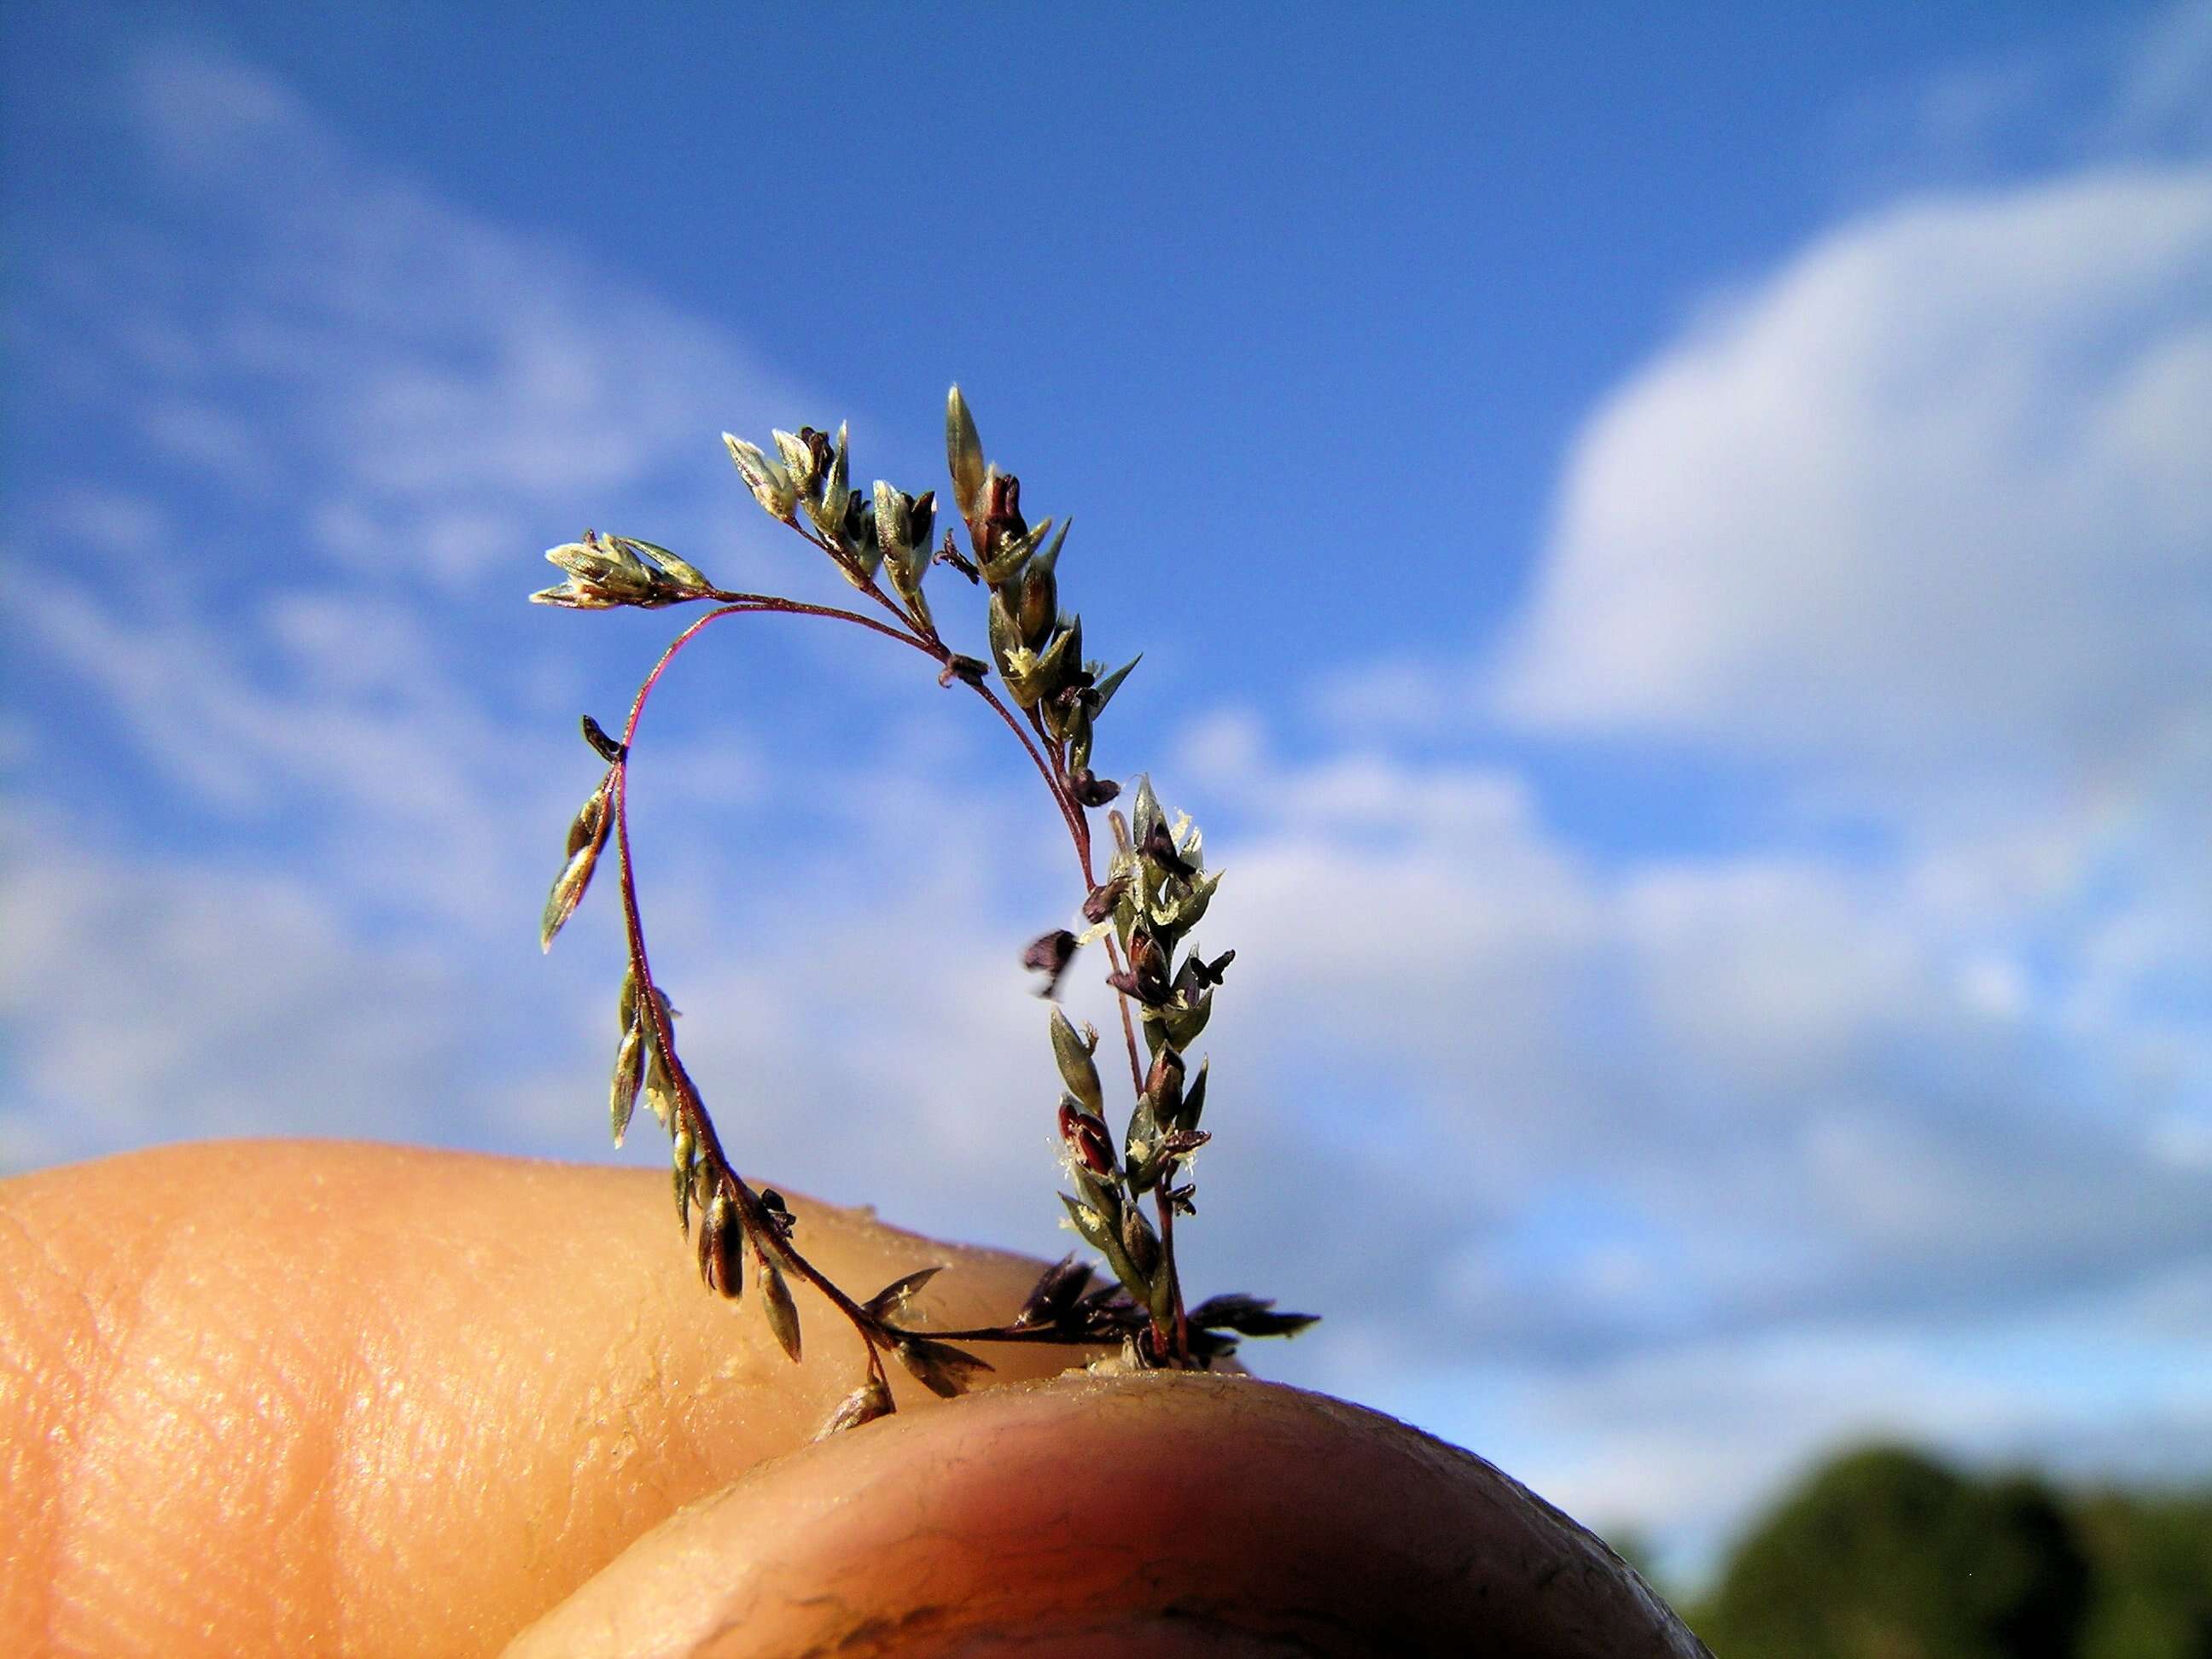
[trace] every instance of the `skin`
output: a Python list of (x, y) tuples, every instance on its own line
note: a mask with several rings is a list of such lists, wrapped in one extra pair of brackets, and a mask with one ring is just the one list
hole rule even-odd
[[(804, 1289), (805, 1363), (787, 1362), (749, 1299), (732, 1306), (701, 1289), (658, 1175), (330, 1142), (183, 1146), (0, 1182), (0, 1651), (27, 1654), (408, 1654), (661, 1655), (1487, 1652), (1495, 1655), (1692, 1655), (1703, 1650), (1605, 1547), (1487, 1465), (1372, 1413), (1235, 1376), (1059, 1376), (1065, 1351), (995, 1346), (988, 1388), (945, 1405), (893, 1370), (900, 1414), (816, 1445), (811, 1437), (860, 1374), (858, 1338)], [(932, 1262), (951, 1265), (916, 1300), (920, 1316), (945, 1328), (994, 1322), (1020, 1301), (1038, 1263), (927, 1241), (848, 1211), (793, 1199), (809, 1252), (838, 1282), (866, 1291)]]

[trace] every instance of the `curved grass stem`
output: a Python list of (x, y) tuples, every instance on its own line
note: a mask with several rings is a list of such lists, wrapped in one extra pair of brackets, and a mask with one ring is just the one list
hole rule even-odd
[[(628, 820), (629, 753), (651, 695), (674, 659), (708, 628), (729, 617), (750, 614), (809, 617), (854, 624), (918, 651), (944, 666), (954, 655), (931, 629), (926, 632), (874, 585), (855, 571), (856, 585), (891, 611), (904, 628), (852, 611), (757, 593), (710, 590), (715, 608), (692, 622), (666, 646), (637, 689), (622, 731), (622, 758), (614, 763), (611, 803), (629, 963), (651, 1041), (664, 1073), (674, 1084), (681, 1127), (689, 1131), (709, 1182), (736, 1209), (746, 1237), (823, 1295), (861, 1334), (870, 1378), (888, 1388), (879, 1351), (913, 1338), (1091, 1346), (1085, 1339), (1056, 1331), (997, 1327), (948, 1334), (911, 1331), (874, 1316), (807, 1259), (730, 1159), (703, 1099), (678, 1054), (670, 1022), (656, 1012), (662, 1005), (646, 944)], [(1066, 823), (1088, 891), (1093, 885), (1089, 830), (1063, 774), (988, 685), (968, 682), (1014, 734), (1045, 780)], [(1135, 1040), (1124, 997), (1122, 1016), (1133, 1077), (1137, 1075)]]

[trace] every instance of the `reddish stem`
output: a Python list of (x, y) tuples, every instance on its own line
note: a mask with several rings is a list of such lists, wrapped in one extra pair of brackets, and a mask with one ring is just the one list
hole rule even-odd
[(1174, 1352), (1179, 1357), (1188, 1356), (1188, 1324), (1180, 1279), (1180, 1273), (1174, 1251), (1174, 1205), (1169, 1194), (1177, 1162), (1170, 1158), (1164, 1163), (1154, 1193), (1161, 1236), (1162, 1260), (1170, 1275), (1174, 1325)]
[[(674, 658), (708, 626), (730, 615), (760, 613), (817, 617), (849, 623), (914, 648), (945, 667), (955, 656), (933, 628), (896, 605), (841, 549), (794, 523), (803, 538), (828, 554), (863, 592), (904, 626), (894, 626), (854, 611), (758, 593), (709, 590), (719, 606), (687, 626), (665, 649), (636, 691), (623, 730), (624, 759), (614, 766), (615, 823), (628, 946), (656, 1051), (679, 1093), (679, 1109), (716, 1183), (735, 1202), (750, 1237), (768, 1242), (789, 1268), (822, 1293), (861, 1331), (872, 1375), (883, 1377), (876, 1346), (896, 1333), (852, 1300), (792, 1247), (730, 1161), (696, 1085), (679, 1060), (667, 1022), (659, 1018), (636, 895), (627, 821), (628, 751), (651, 693)], [(1097, 888), (1089, 823), (1066, 774), (1063, 747), (1053, 743), (1036, 709), (1027, 711), (1035, 738), (988, 685), (972, 679), (968, 683), (1014, 735), (1046, 783), (1070, 835), (1087, 894)], [(1178, 1273), (1173, 1261), (1173, 1210), (1163, 1189), (1158, 1196), (1163, 1250), (1170, 1276), (1175, 1310), (1173, 1338), (1154, 1323), (1156, 1346), (1172, 1344), (1172, 1357), (1187, 1359), (1189, 1346)], [(1143, 1092), (1143, 1069), (1128, 997), (1116, 994), (1134, 1093)], [(1126, 971), (1120, 950), (1110, 935), (1105, 941), (1109, 963), (1116, 975)]]

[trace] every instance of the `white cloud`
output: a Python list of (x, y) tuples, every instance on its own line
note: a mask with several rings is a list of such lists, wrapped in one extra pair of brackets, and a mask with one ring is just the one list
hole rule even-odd
[(1498, 706), (1512, 719), (1552, 731), (1648, 732), (1795, 755), (2055, 765), (2130, 748), (2161, 720), (2203, 706), (2212, 618), (2212, 501), (2201, 486), (2212, 457), (2212, 171), (2188, 169), (2078, 178), (1996, 196), (1913, 203), (1834, 232), (1667, 354), (1609, 400), (1577, 445), (1531, 605), (1498, 670)]
[(2099, 137), (2108, 143), (2136, 147), (2166, 144), (2203, 151), (2212, 149), (2212, 8), (2200, 0), (2174, 0), (2129, 41), (2120, 56), (2112, 104)]
[[(671, 308), (599, 258), (452, 208), (349, 149), (289, 90), (238, 60), (178, 40), (141, 48), (85, 107), (106, 112), (167, 204), (159, 217), (87, 204), (52, 231), (18, 297), (23, 368), (52, 389), (54, 421), (85, 438), (20, 504), (10, 554), (41, 564), (17, 617), (26, 719), (10, 743), (44, 759), (46, 785), (84, 819), (215, 816), (272, 848), (287, 872), (349, 893), (353, 923), (410, 906), (484, 935), (527, 913), (543, 860), (514, 850), (550, 842), (586, 779), (568, 726), (615, 630), (523, 608), (521, 593), (551, 578), (533, 551), (580, 528), (581, 512), (688, 547), (717, 575), (741, 575), (763, 525), (720, 456), (717, 429), (788, 415), (792, 395), (727, 329)], [(143, 771), (78, 765), (78, 732), (125, 742)]]
[[(290, 829), (285, 866), (361, 902), (440, 915), (474, 930), (514, 923), (538, 874), (518, 872), (513, 849), (550, 842), (586, 773), (565, 764), (575, 745), (557, 728), (518, 735), (483, 707), (479, 695), (439, 659), (421, 616), (401, 605), (335, 590), (293, 589), (273, 597), (260, 613), (220, 621), (174, 612), (135, 617), (113, 601), (58, 580), (26, 594), (18, 613), (25, 636), (82, 690), (100, 699), (156, 769), (189, 797), (244, 822)], [(274, 656), (275, 663), (257, 672), (252, 659)]]
[[(799, 405), (727, 329), (669, 307), (604, 259), (449, 207), (344, 144), (287, 89), (237, 60), (177, 41), (142, 50), (79, 108), (161, 192), (160, 214), (134, 214), (124, 198), (67, 209), (11, 300), (21, 371), (46, 391), (57, 459), (20, 482), (8, 554), (22, 568), (7, 754), (34, 783), (10, 837), (11, 1075), (43, 1101), (73, 1088), (89, 1103), (3, 1131), (15, 1157), (68, 1158), (137, 1139), (293, 1127), (469, 1141), (511, 1109), (519, 1054), (550, 1066), (542, 1024), (574, 1010), (578, 981), (565, 963), (520, 980), (561, 828), (590, 781), (573, 710), (634, 680), (638, 635), (520, 604), (550, 574), (533, 552), (580, 529), (580, 513), (687, 546), (717, 575), (742, 574), (757, 520), (714, 435)], [(747, 787), (703, 746), (677, 726), (658, 779), (671, 798)]]
[(1929, 1340), (1850, 1322), (1802, 1321), (1670, 1351), (1637, 1352), (1519, 1391), (1500, 1438), (1526, 1449), (1517, 1473), (1575, 1513), (1664, 1528), (1678, 1571), (1700, 1577), (1755, 1505), (1833, 1449), (1876, 1438), (1936, 1444), (1954, 1455), (1991, 1467), (2032, 1460), (2080, 1477), (2171, 1482), (2179, 1470), (2212, 1465), (2212, 1407), (2188, 1378), (2202, 1352), (2144, 1331), (2126, 1297), (2073, 1304), (2062, 1328), (2039, 1320), (1971, 1321)]
[[(1215, 1200), (1264, 1214), (1281, 1182), (1333, 1167), (1358, 1198), (1361, 1250), (1348, 1257), (1323, 1245), (1275, 1261), (1308, 1300), (1359, 1309), (1352, 1316), (1517, 1352), (1598, 1352), (1820, 1313), (1881, 1317), (1895, 1331), (1938, 1328), (1961, 1308), (2008, 1305), (2076, 1285), (2121, 1283), (2207, 1246), (2204, 1174), (2184, 1156), (2189, 1080), (2212, 1074), (2212, 1039), (2198, 1026), (2166, 1033), (2166, 1088), (2148, 1089), (2139, 1023), (2087, 1028), (2013, 981), (1993, 1012), (1988, 950), (1887, 872), (1844, 869), (1806, 854), (1592, 862), (1561, 848), (1516, 779), (1447, 764), (1414, 767), (1370, 752), (1301, 765), (1271, 754), (1245, 721), (1200, 744), (1243, 763), (1225, 781), (1248, 832), (1224, 849), (1231, 871), (1201, 933), (1240, 953), (1208, 1040), (1224, 1054), (1224, 1133), (1241, 1099), (1264, 1103), (1267, 1162), (1219, 1161)], [(1236, 1276), (1256, 1278), (1263, 1263), (1239, 1255)]]
[(110, 93), (129, 142), (173, 209), (161, 226), (90, 213), (70, 226), (67, 252), (33, 267), (31, 360), (88, 400), (122, 411), (143, 443), (112, 453), (122, 471), (170, 462), (263, 514), (289, 514), (285, 559), (331, 561), (356, 576), (461, 591), (515, 577), (535, 525), (584, 513), (650, 512), (654, 539), (700, 541), (734, 522), (740, 552), (720, 533), (722, 569), (766, 539), (720, 463), (717, 431), (789, 421), (809, 405), (726, 329), (667, 305), (601, 255), (458, 210), (350, 150), (289, 91), (242, 63), (180, 41), (139, 50)]
[[(213, 1134), (303, 1133), (448, 1139), (453, 1128), (437, 1114), (469, 1115), (456, 1073), (464, 1068), (471, 1022), (465, 977), (422, 946), (368, 945), (352, 934), (329, 895), (297, 880), (172, 860), (148, 861), (87, 849), (56, 824), (11, 825), (0, 890), (0, 923), (9, 945), (0, 963), (0, 1012), (17, 1030), (7, 1152), (13, 1160), (40, 1163), (170, 1139)], [(25, 857), (26, 827), (43, 831), (35, 857)]]
[(143, 563), (169, 531), (167, 516), (159, 503), (147, 497), (93, 485), (80, 485), (58, 492), (46, 505), (46, 511), (50, 526), (72, 545), (90, 550), (97, 561)]
[(1627, 1523), (1659, 1540), (1671, 1582), (1702, 1583), (1757, 1507), (1832, 1451), (1876, 1437), (1936, 1446), (1950, 1457), (1994, 1468), (2032, 1462), (2080, 1480), (2176, 1483), (2212, 1466), (2212, 1404), (2202, 1387), (2203, 1306), (2212, 1279), (2202, 1264), (2119, 1293), (2075, 1298), (2030, 1316), (1965, 1313), (1936, 1332), (1900, 1330), (1887, 1322), (1786, 1312), (1755, 1328), (1647, 1343), (1552, 1363), (1499, 1341), (1460, 1354), (1352, 1340), (1340, 1328), (1291, 1352), (1314, 1369), (1303, 1378), (1455, 1436), (1579, 1517), (1605, 1528)]
[(1681, 1046), (1682, 1058), (1700, 1074), (1725, 1076), (1737, 1088), (1804, 1090), (1847, 1070), (1855, 1049), (1942, 997), (1926, 946), (1865, 884), (1808, 860), (1753, 857), (1640, 869), (1625, 883), (1620, 899), (1620, 930), (1659, 1027)]
[[(1921, 204), (1844, 228), (1631, 383), (1584, 434), (1508, 694), (1555, 732), (1640, 730), (1790, 754), (1818, 791), (1828, 762), (2005, 771), (1967, 836), (1928, 810), (1895, 862), (1872, 870), (1800, 846), (1655, 861), (1577, 854), (1517, 770), (1356, 748), (1293, 763), (1249, 711), (1194, 730), (1183, 757), (1244, 823), (1206, 941), (1240, 951), (1206, 1047), (1222, 1055), (1190, 1260), (1200, 1284), (1283, 1294), (1330, 1316), (1322, 1336), (1261, 1362), (1280, 1375), (1349, 1388), (1485, 1447), (1521, 1434), (1515, 1468), (1593, 1514), (1724, 1515), (1818, 1437), (1895, 1410), (1922, 1432), (2041, 1419), (1986, 1377), (1932, 1397), (1923, 1344), (1961, 1317), (2087, 1285), (2127, 1295), (2204, 1255), (2212, 1047), (2199, 1019), (2144, 1014), (2209, 934), (2175, 899), (2206, 844), (2183, 805), (2204, 776), (2203, 432), (2211, 208), (2201, 175), (2172, 172)], [(155, 157), (221, 235), (158, 246), (91, 238), (99, 306), (56, 310), (70, 368), (161, 447), (96, 479), (58, 482), (46, 522), (98, 556), (26, 599), (24, 635), (71, 692), (155, 764), (161, 802), (236, 833), (268, 868), (187, 848), (86, 850), (59, 816), (29, 825), (5, 897), (18, 1066), (62, 1130), (0, 1119), (0, 1147), (71, 1153), (148, 1136), (309, 1126), (586, 1153), (600, 1145), (612, 933), (603, 890), (543, 980), (519, 976), (553, 836), (586, 776), (565, 711), (616, 681), (513, 644), (523, 530), (565, 499), (651, 510), (650, 532), (729, 504), (711, 433), (772, 398), (744, 349), (584, 258), (462, 216), (346, 153), (292, 97), (237, 65), (175, 52), (141, 65), (133, 95)], [(896, 1219), (1050, 1249), (1050, 1069), (1010, 915), (1050, 926), (1069, 896), (1007, 801), (931, 781), (947, 743), (933, 714), (898, 737), (908, 769), (838, 775), (742, 734), (654, 750), (653, 921), (690, 1054), (749, 1168), (878, 1200)], [(1345, 714), (1464, 707), (1447, 676), (1401, 666), (1340, 688)], [(212, 528), (137, 475), (174, 465), (211, 493)], [(2046, 772), (2108, 758), (2103, 811)], [(1469, 1373), (1509, 1353), (1522, 1370), (1487, 1379), (1492, 1418), (1467, 1406)], [(52, 764), (78, 728), (54, 719), (28, 742)]]
[[(2212, 1110), (2211, 897), (2202, 879), (2212, 787), (2212, 173), (2199, 167), (2081, 175), (2003, 192), (1918, 198), (1843, 226), (1713, 312), (1606, 401), (1577, 441), (1528, 605), (1486, 672), (1395, 662), (1340, 675), (1322, 707), (1356, 742), (1498, 718), (1551, 743), (1654, 738), (1783, 775), (1789, 794), (1731, 844), (1667, 860), (1570, 853), (1505, 772), (1483, 791), (1448, 763), (1419, 767), (1366, 749), (1302, 766), (1273, 757), (1250, 720), (1212, 733), (1199, 752), (1239, 779), (1255, 832), (1216, 908), (1224, 942), (1250, 946), (1249, 1010), (1221, 1023), (1270, 1057), (1271, 1096), (1297, 1095), (1301, 1060), (1351, 1055), (1309, 1092), (1370, 1130), (1343, 1165), (1401, 1238), (1375, 1270), (1323, 1279), (1362, 1328), (1308, 1374), (1470, 1437), (1580, 1512), (1659, 1522), (1711, 1549), (1745, 1507), (1827, 1442), (1882, 1431), (2124, 1469), (2125, 1432), (2167, 1433), (2193, 1468), (2212, 1454), (2203, 1413), (2166, 1386), (2202, 1333), (2151, 1353), (2124, 1310), (2212, 1251), (2203, 1146)], [(2111, 1364), (2085, 1380), (2034, 1358), (2060, 1346), (2021, 1333), (2039, 1319), (2080, 1340), (2081, 1297), (2109, 1309)], [(1873, 818), (1889, 834), (1879, 850), (1838, 856), (1821, 829)], [(1390, 1350), (1389, 1330), (1424, 1330), (1424, 1358)], [(1500, 1374), (1540, 1355), (1543, 1377)]]
[(2015, 31), (2004, 46), (1960, 60), (1911, 65), (1900, 77), (1868, 88), (1832, 136), (1846, 187), (1861, 204), (1892, 199), (1937, 184), (1985, 188), (1994, 181), (2092, 167), (2204, 161), (2212, 155), (2212, 9), (2201, 0), (2170, 0), (2159, 10), (2112, 8), (2056, 32)]
[(1631, 912), (1675, 1062), (1770, 1113), (1784, 1083), (1827, 1175), (1799, 1190), (1808, 1218), (1859, 1242), (1865, 1262), (1903, 1262), (1917, 1247), (1955, 1267), (1961, 1252), (1869, 1204), (1878, 1196), (1948, 1214), (2061, 1278), (2065, 1261), (2130, 1259), (2123, 1237), (2077, 1212), (2140, 1189), (2142, 1236), (2184, 1249), (2189, 1160), (2172, 1157), (2212, 1096), (2212, 893), (2203, 879), (2212, 765), (2212, 172), (2087, 174), (2003, 193), (1921, 201), (1844, 226), (1657, 358), (1594, 416), (1573, 453), (1546, 560), (1495, 680), (1503, 712), (1553, 737), (1635, 735), (1787, 763), (1800, 823), (1873, 817), (1894, 838), (1875, 859), (1798, 851), (1787, 814), (1751, 836), (1770, 848), (1689, 879), (1645, 871)]

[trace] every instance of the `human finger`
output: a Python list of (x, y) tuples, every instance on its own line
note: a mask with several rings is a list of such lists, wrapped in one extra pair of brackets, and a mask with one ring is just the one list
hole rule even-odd
[[(817, 1297), (799, 1286), (805, 1363), (789, 1364), (749, 1297), (733, 1304), (704, 1291), (678, 1235), (666, 1178), (646, 1172), (342, 1143), (263, 1141), (184, 1146), (33, 1174), (0, 1183), (0, 1651), (229, 1655), (329, 1650), (418, 1655), (490, 1652), (667, 1514), (807, 1439), (861, 1372), (860, 1339)], [(919, 1267), (950, 1262), (921, 1299), (941, 1328), (1001, 1322), (1030, 1286), (1039, 1264), (1001, 1253), (951, 1247), (795, 1197), (804, 1247), (836, 1282), (867, 1291)], [(993, 1347), (994, 1381), (1045, 1374), (1068, 1363), (1066, 1350)], [(901, 1412), (939, 1403), (895, 1374)]]
[(1688, 1659), (1705, 1650), (1619, 1558), (1593, 1536), (1483, 1461), (1364, 1408), (1247, 1378), (1158, 1372), (1109, 1378), (1078, 1375), (993, 1391), (939, 1413), (896, 1419), (761, 1464), (732, 1486), (667, 1520), (516, 1641), (508, 1659), (781, 1659), (800, 1654), (947, 1656), (1482, 1654), (1500, 1659)]

